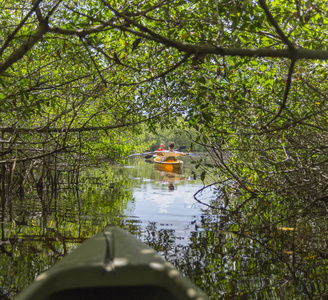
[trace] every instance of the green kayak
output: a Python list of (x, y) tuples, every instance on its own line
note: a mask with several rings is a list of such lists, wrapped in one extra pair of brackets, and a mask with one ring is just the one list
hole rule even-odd
[(189, 280), (185, 277), (172, 265), (159, 256), (156, 251), (150, 248), (130, 234), (119, 228), (110, 226), (105, 228), (102, 232), (81, 244), (77, 249), (57, 263), (47, 271), (39, 275), (29, 286), (16, 296), (15, 300), (64, 300), (68, 299), (72, 300), (97, 299), (95, 300), (112, 299), (156, 300), (167, 299), (171, 300), (186, 299), (202, 300), (210, 299)]

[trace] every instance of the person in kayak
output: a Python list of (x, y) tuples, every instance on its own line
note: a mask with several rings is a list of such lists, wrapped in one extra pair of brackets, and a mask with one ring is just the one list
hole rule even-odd
[[(176, 156), (168, 156), (162, 161), (168, 161), (166, 162), (174, 161), (172, 162), (176, 161), (177, 161), (177, 160)], [(175, 144), (174, 142), (169, 142), (168, 146), (169, 150), (169, 152), (175, 152), (174, 148)]]
[(160, 148), (157, 149), (157, 151), (165, 151), (165, 147), (163, 143), (162, 145), (161, 143)]
[(173, 142), (169, 142), (168, 147), (170, 152), (173, 152), (174, 150), (175, 143)]

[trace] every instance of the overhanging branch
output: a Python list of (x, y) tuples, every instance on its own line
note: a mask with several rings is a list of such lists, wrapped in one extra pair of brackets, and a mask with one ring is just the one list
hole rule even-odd
[(7, 70), (10, 66), (22, 58), (44, 35), (47, 31), (48, 30), (48, 26), (47, 21), (45, 21), (41, 23), (40, 24), (37, 31), (32, 35), (15, 51), (11, 53), (11, 55), (0, 63), (0, 74)]
[(291, 84), (295, 61), (292, 61), (290, 66), (289, 69), (287, 81), (285, 91), (283, 100), (279, 108), (278, 112), (272, 120), (271, 120), (266, 124), (262, 127), (266, 127), (268, 126), (276, 120), (281, 114), (283, 110), (286, 106), (288, 96)]
[(296, 48), (294, 45), (287, 37), (281, 29), (275, 20), (273, 16), (270, 11), (265, 2), (265, 0), (258, 0), (267, 17), (269, 20), (269, 21), (275, 29), (278, 34), (284, 43), (288, 46), (290, 51), (293, 53), (295, 52)]
[(117, 124), (113, 125), (101, 126), (93, 126), (85, 127), (87, 126), (69, 128), (63, 127), (50, 127), (46, 126), (40, 127), (30, 128), (24, 127), (26, 128), (4, 127), (0, 127), (0, 132), (5, 133), (36, 133), (34, 134), (41, 133), (69, 133), (88, 132), (105, 130), (109, 130), (127, 127), (135, 126), (143, 123), (160, 117), (164, 114), (170, 111), (170, 107), (162, 113), (144, 119), (139, 121), (128, 123)]
[(0, 49), (0, 57), (3, 53), (3, 52), (8, 46), (10, 42), (15, 36), (26, 22), (32, 14), (33, 12), (37, 10), (39, 5), (42, 0), (37, 0), (31, 9), (22, 20), (15, 29), (12, 33), (10, 33)]

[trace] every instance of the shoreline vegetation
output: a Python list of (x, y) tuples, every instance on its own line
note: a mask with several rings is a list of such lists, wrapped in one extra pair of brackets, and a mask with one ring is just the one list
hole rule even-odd
[[(280, 250), (290, 258), (281, 258), (288, 274), (271, 286), (297, 287), (304, 299), (326, 296), (327, 286), (324, 280), (326, 274), (325, 239), (320, 228), (326, 228), (325, 213), (328, 196), (327, 91), (327, 58), (328, 10), (325, 1), (230, 1), (119, 1), (94, 0), (81, 3), (77, 1), (23, 1), (6, 0), (0, 15), (0, 188), (3, 223), (8, 220), (7, 212), (14, 201), (24, 203), (34, 192), (43, 207), (36, 215), (42, 215), (62, 188), (79, 189), (83, 167), (101, 165), (104, 159), (120, 164), (124, 164), (131, 153), (142, 153), (169, 141), (185, 147), (190, 152), (205, 151), (207, 155), (193, 162), (193, 171), (208, 189), (201, 190), (197, 195), (200, 202), (212, 188), (218, 195), (207, 208), (212, 216), (223, 214), (230, 226), (222, 229), (243, 238), (246, 243), (265, 243), (267, 255), (274, 260)], [(303, 251), (303, 230), (317, 236), (319, 242)], [(317, 278), (311, 286), (308, 260), (312, 263)], [(276, 272), (268, 260), (261, 266), (254, 262), (253, 271), (264, 267)], [(257, 253), (251, 257), (240, 255), (240, 263), (257, 258)], [(284, 237), (290, 242), (292, 236), (294, 246), (286, 250)], [(235, 296), (239, 289), (233, 286), (230, 293)]]

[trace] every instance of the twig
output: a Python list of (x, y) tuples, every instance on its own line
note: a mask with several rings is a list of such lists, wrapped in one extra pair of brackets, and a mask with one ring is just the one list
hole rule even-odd
[(289, 68), (288, 77), (285, 91), (283, 100), (278, 112), (272, 120), (267, 123), (263, 126), (262, 125), (262, 129), (267, 127), (272, 123), (279, 117), (283, 110), (286, 106), (288, 96), (291, 84), (292, 76), (295, 62), (293, 59)]
[(8, 35), (8, 37), (4, 43), (0, 50), (0, 56), (1, 56), (3, 52), (8, 46), (10, 42), (25, 23), (32, 14), (38, 7), (38, 6), (42, 0), (38, 0), (33, 6), (31, 10), (28, 13), (22, 20), (20, 23), (11, 34)]
[(197, 200), (197, 195), (204, 190), (210, 187), (211, 186), (218, 184), (218, 182), (215, 182), (209, 185), (205, 186), (197, 191), (193, 196), (194, 199), (199, 203), (208, 207), (212, 209), (213, 209), (217, 208), (213, 206), (205, 203), (201, 201), (198, 198)]
[(107, 86), (107, 82), (106, 81), (102, 75), (92, 55), (92, 54), (87, 45), (85, 42), (83, 37), (80, 37), (80, 39), (82, 42), (85, 48), (89, 54), (90, 58), (92, 61), (97, 71), (97, 72), (99, 75), (105, 87)]
[(289, 48), (289, 50), (293, 53), (297, 52), (296, 51), (296, 49), (294, 45), (287, 37), (281, 29), (275, 20), (264, 0), (258, 0), (261, 6), (268, 18), (270, 22), (275, 29), (282, 40)]

